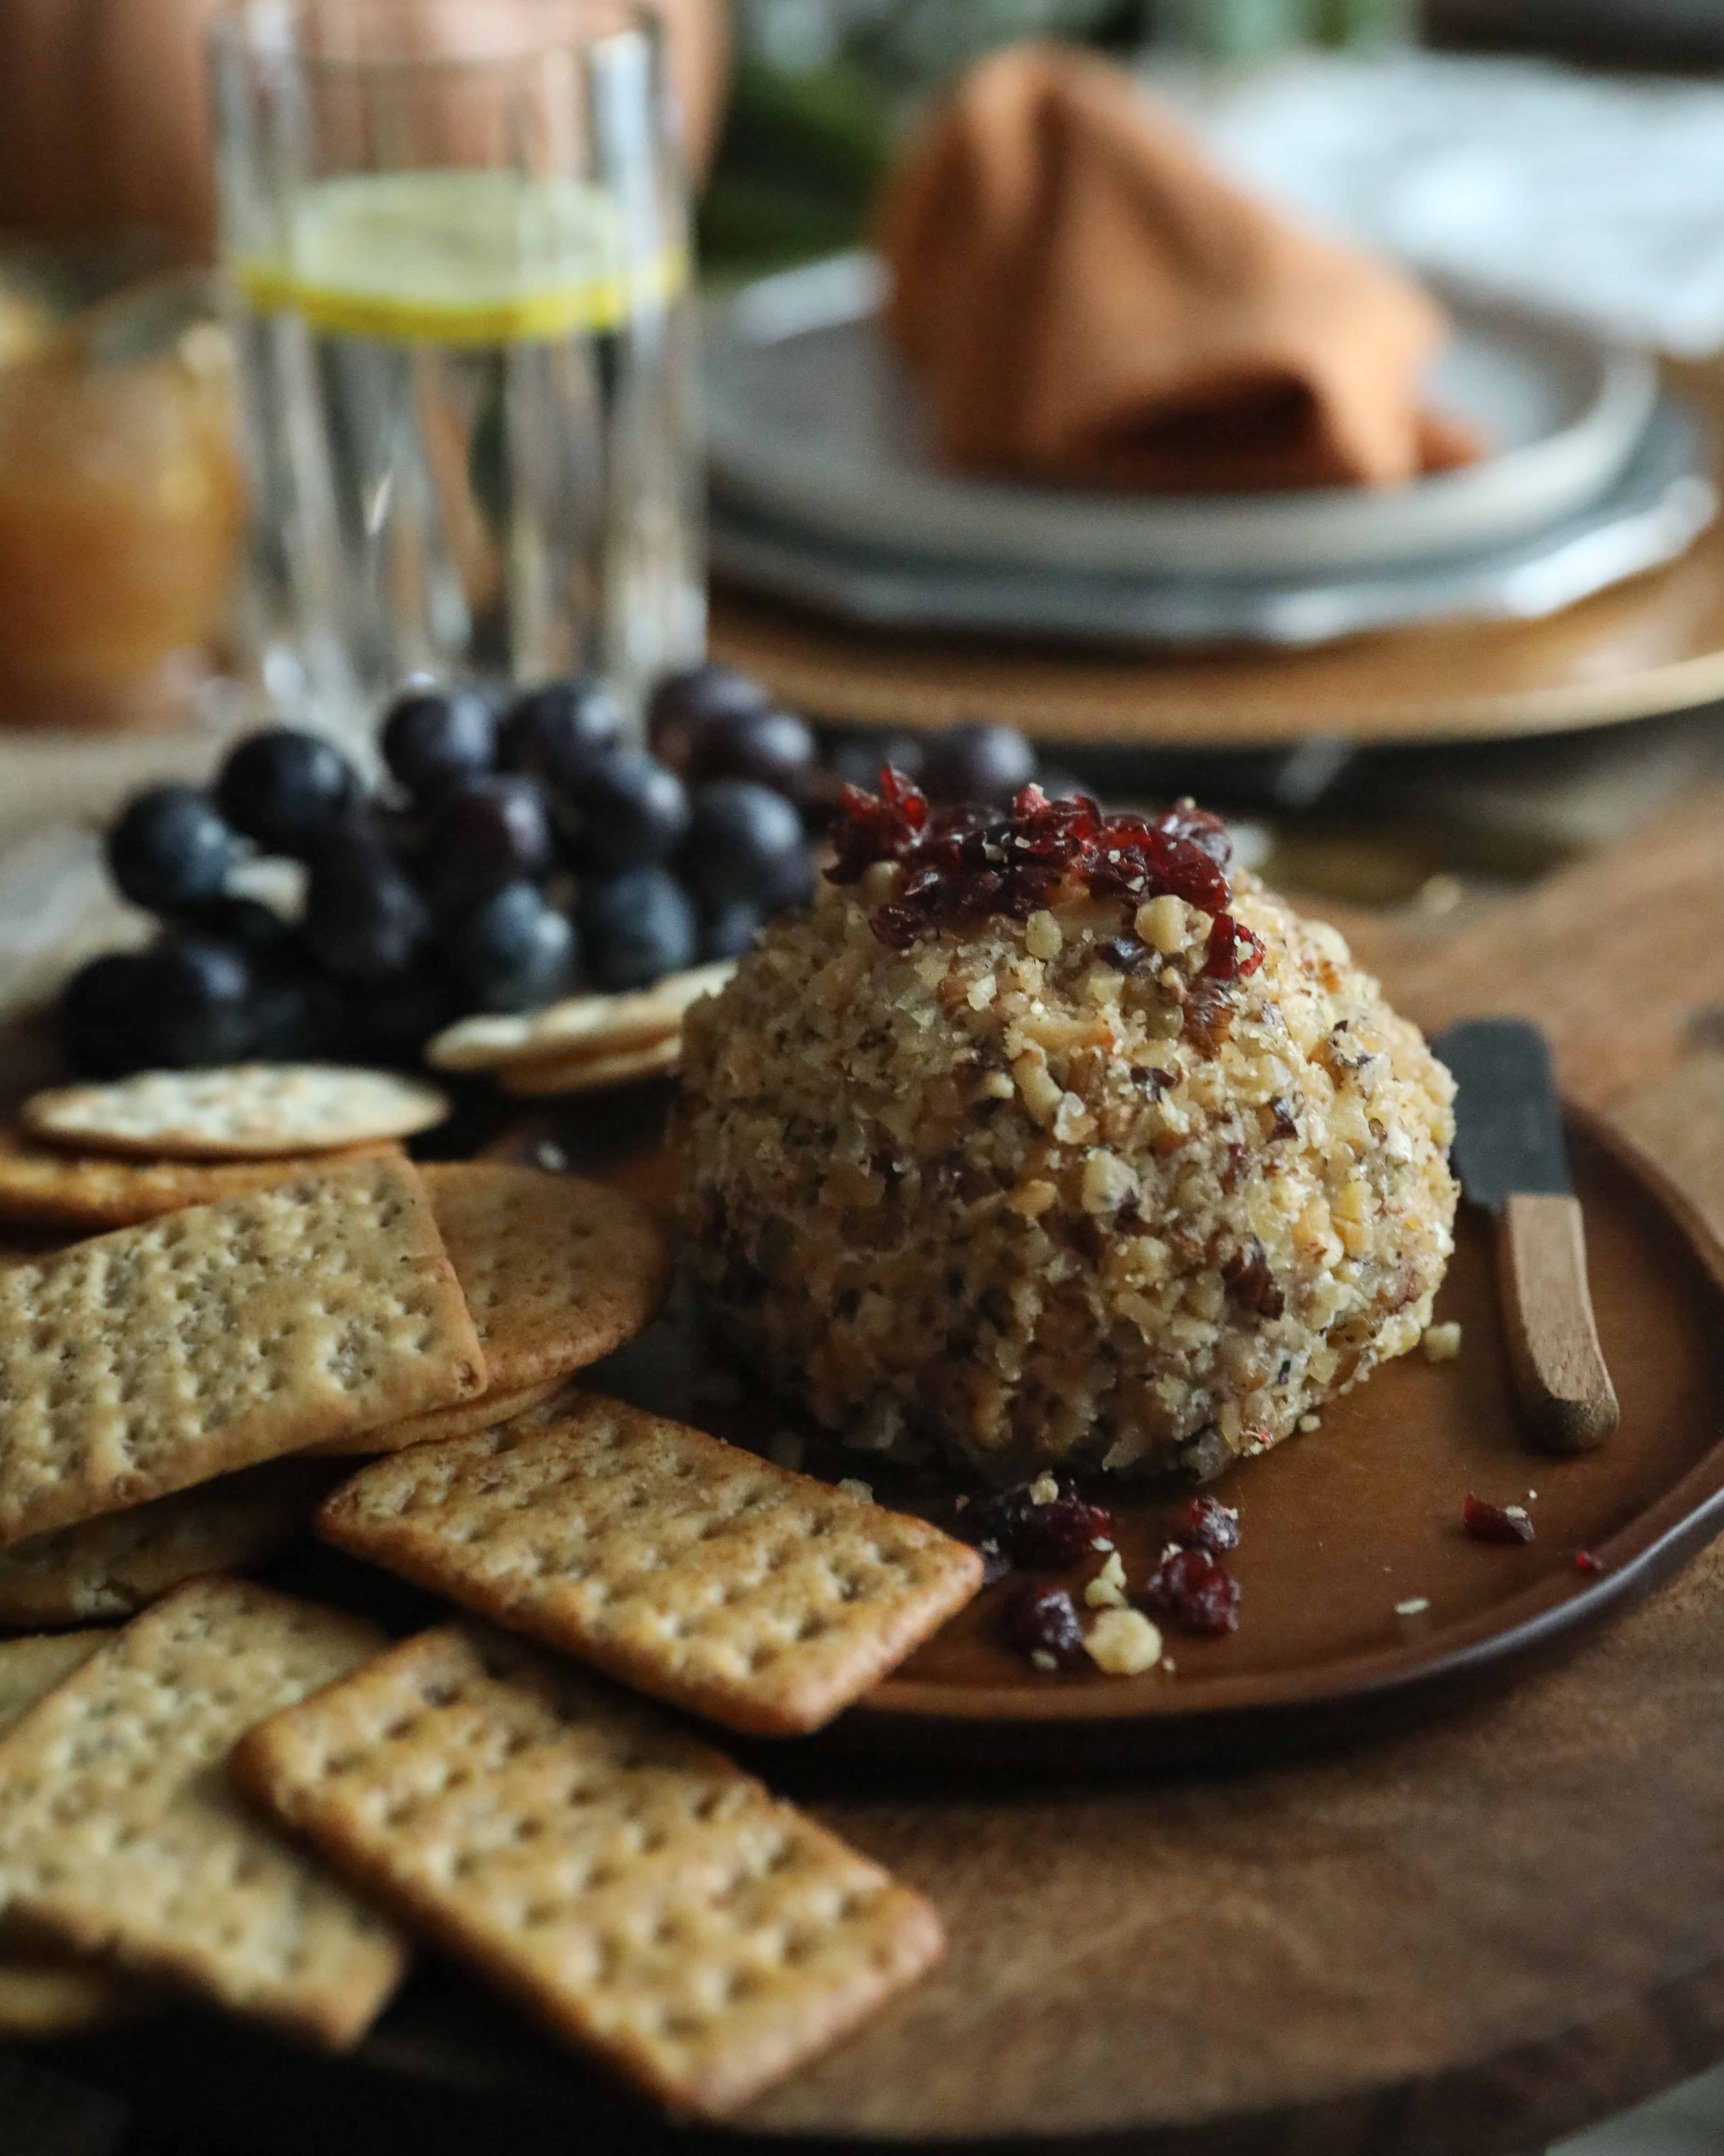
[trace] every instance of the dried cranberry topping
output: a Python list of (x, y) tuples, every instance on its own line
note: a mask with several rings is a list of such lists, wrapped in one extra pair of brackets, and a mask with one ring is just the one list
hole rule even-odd
[(1599, 1576), (1608, 1572), (1609, 1568), (1605, 1562), (1588, 1550), (1577, 1549), (1573, 1555), (1573, 1564), (1576, 1571), (1588, 1576)]
[(1228, 1507), (1210, 1495), (1202, 1495), (1194, 1499), (1187, 1510), (1177, 1538), (1188, 1547), (1203, 1549), (1217, 1557), (1238, 1547), (1240, 1539), (1239, 1515), (1237, 1508)]
[(1208, 978), (1223, 983), (1249, 977), (1262, 964), (1265, 954), (1263, 944), (1253, 932), (1225, 911), (1214, 917), (1207, 942), (1203, 974)]
[(1504, 1544), (1526, 1544), (1534, 1540), (1535, 1530), (1532, 1519), (1521, 1507), (1506, 1509), (1480, 1499), (1469, 1491), (1465, 1498), (1462, 1517), (1465, 1530), (1477, 1539)]
[(1152, 1609), (1185, 1632), (1199, 1635), (1221, 1635), (1238, 1628), (1240, 1588), (1214, 1556), (1207, 1550), (1187, 1546), (1169, 1552), (1147, 1584), (1143, 1597)]
[[(903, 886), (895, 901), (877, 910), (870, 925), (887, 947), (905, 948), (921, 933), (991, 914), (1023, 921), (1065, 886), (1136, 903), (1171, 894), (1232, 925), (1219, 943), (1212, 929), (1208, 957), (1213, 977), (1234, 980), (1260, 963), (1261, 945), (1228, 915), (1229, 841), (1219, 820), (1184, 802), (1152, 819), (1131, 813), (1108, 817), (1085, 795), (1050, 801), (1036, 785), (1025, 786), (1005, 813), (972, 803), (931, 810), (926, 798), (903, 773), (883, 767), (878, 796), (849, 783), (842, 789), (829, 880), (840, 885), (855, 884), (875, 861), (895, 860), (904, 867)], [(1136, 937), (1121, 937), (1102, 953), (1116, 949), (1126, 971), (1142, 962)], [(1231, 970), (1215, 971), (1224, 947)]]
[(1222, 1273), (1228, 1288), (1240, 1304), (1258, 1316), (1272, 1319), (1282, 1316), (1285, 1306), (1285, 1293), (1271, 1271), (1265, 1246), (1255, 1235), (1223, 1263)]
[(1069, 1485), (1061, 1484), (1058, 1496), (1040, 1504), (1033, 1501), (1031, 1483), (1022, 1483), (993, 1496), (967, 1512), (968, 1532), (981, 1540), (994, 1542), (1016, 1564), (1025, 1567), (1056, 1567), (1071, 1563), (1089, 1553), (1096, 1538), (1112, 1539), (1115, 1522), (1108, 1509), (1082, 1499)]
[(926, 798), (907, 777), (890, 765), (881, 766), (880, 794), (872, 796), (865, 788), (846, 782), (840, 790), (839, 813), (832, 834), (837, 860), (828, 873), (831, 880), (842, 884), (854, 882), (877, 860), (901, 858), (926, 826), (929, 811)]
[(1025, 1582), (1005, 1599), (999, 1620), (1006, 1644), (1027, 1656), (1044, 1653), (1062, 1666), (1071, 1667), (1081, 1663), (1084, 1655), (1082, 1627), (1070, 1594), (1065, 1589)]

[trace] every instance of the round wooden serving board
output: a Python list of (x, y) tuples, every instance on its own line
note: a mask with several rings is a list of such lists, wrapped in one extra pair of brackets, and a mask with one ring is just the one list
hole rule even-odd
[[(932, 1897), (951, 1934), (946, 1964), (847, 2044), (762, 2100), (723, 2137), (661, 2128), (444, 1971), (429, 1969), (329, 2088), (350, 2115), (361, 2068), (436, 2087), (439, 2152), (475, 2133), (524, 2153), (578, 2143), (591, 2152), (943, 2143), (1183, 2156), (1509, 2156), (1711, 2061), (1724, 2041), (1724, 1782), (1716, 1743), (1724, 1553), (1708, 1551), (1667, 1591), (1632, 1610), (1629, 1601), (1708, 1532), (1719, 1485), (1724, 1341), (1717, 1246), (1696, 1220), (1689, 1235), (1633, 1163), (1583, 1129), (1575, 1147), (1602, 1331), (1625, 1411), (1619, 1438), (1592, 1460), (1555, 1463), (1525, 1451), (1506, 1409), (1484, 1235), (1469, 1223), (1445, 1298), (1465, 1329), (1458, 1362), (1380, 1373), (1313, 1433), (1236, 1473), (1244, 1621), (1233, 1642), (1178, 1645), (1175, 1680), (1029, 1682), (962, 1625), (884, 1689), (849, 1753), (824, 1743), (752, 1747), (758, 1770)], [(1255, 1727), (1256, 1763), (1191, 1772), (1100, 1766), (1124, 1732), (1187, 1730), (1268, 1691), (1279, 1717)], [(932, 1764), (897, 1741), (926, 1712), (958, 1728), (1022, 1708), (1024, 1695), (1065, 1702), (1033, 1768), (988, 1758)], [(587, 1109), (565, 1121), (558, 1142), (652, 1196), (664, 1188), (646, 1097), (622, 1153)], [(1468, 1482), (1501, 1499), (1536, 1490), (1540, 1539), (1525, 1551), (1465, 1542), (1455, 1522)], [(1380, 1675), (1422, 1667), (1429, 1646), (1448, 1667), (1442, 1717), (1392, 1729)], [(1416, 1593), (1433, 1599), (1429, 1643), (1399, 1637), (1391, 1605)], [(1580, 1538), (1614, 1561), (1601, 1585), (1579, 1583), (1568, 1553)], [(1520, 1681), (1502, 1686), (1477, 1649), (1513, 1639)], [(134, 2085), (162, 2031), (120, 2038)], [(1614, 1605), (1623, 1620), (1588, 1640), (1573, 1623)], [(1573, 1652), (1548, 1666), (1528, 1656), (1563, 1634)], [(283, 2112), (311, 2104), (305, 2061)], [(544, 1122), (508, 1142), (531, 1158)], [(651, 1351), (623, 1376), (651, 1378)]]
[[(1208, 1763), (1367, 1733), (1466, 1697), (1665, 1578), (1724, 1525), (1724, 1263), (1703, 1229), (1678, 1224), (1628, 1147), (1583, 1121), (1573, 1141), (1602, 1342), (1623, 1403), (1623, 1426), (1610, 1445), (1583, 1457), (1556, 1460), (1532, 1452), (1515, 1412), (1503, 1349), (1490, 1222), (1465, 1204), (1437, 1315), (1462, 1324), (1463, 1353), (1448, 1364), (1405, 1356), (1325, 1409), (1321, 1430), (1291, 1439), (1211, 1486), (1241, 1514), (1241, 1547), (1228, 1561), (1243, 1590), (1239, 1630), (1219, 1640), (1165, 1635), (1173, 1666), (1132, 1679), (1037, 1674), (999, 1640), (999, 1605), (1014, 1581), (988, 1589), (820, 1740), (871, 1758), (1109, 1768)], [(737, 1389), (709, 1358), (694, 1313), (680, 1307), (591, 1376), (592, 1384), (757, 1447), (796, 1421), (783, 1404)], [(670, 1193), (669, 1165), (652, 1145), (653, 1101), (533, 1125), (504, 1144), (528, 1158), (548, 1131), (566, 1156), (661, 1204)], [(804, 1424), (812, 1471), (865, 1476), (881, 1499), (962, 1531), (947, 1484), (894, 1473), (887, 1463), (838, 1450)], [(1187, 1496), (1137, 1496), (1097, 1486), (1113, 1512), (1129, 1582), (1147, 1580)], [(1498, 1504), (1526, 1504), (1537, 1537), (1524, 1548), (1482, 1543), (1462, 1530), (1461, 1502), (1470, 1490)], [(1075, 1598), (1104, 1560), (1099, 1553), (1057, 1577)], [(1578, 1550), (1598, 1560), (1602, 1573), (1577, 1569)]]
[[(1677, 561), (1542, 621), (1442, 624), (1384, 632), (1306, 651), (1145, 654), (870, 633), (731, 591), (716, 597), (711, 624), (713, 654), (762, 678), (785, 703), (832, 721), (886, 729), (925, 730), (977, 714), (1010, 721), (1044, 742), (1106, 749), (1290, 747), (1315, 737), (1378, 746), (1530, 734), (1592, 726), (1698, 706), (1724, 696), (1724, 520), (1718, 521)], [(1724, 442), (1724, 366), (1671, 367), (1672, 382), (1704, 408)]]

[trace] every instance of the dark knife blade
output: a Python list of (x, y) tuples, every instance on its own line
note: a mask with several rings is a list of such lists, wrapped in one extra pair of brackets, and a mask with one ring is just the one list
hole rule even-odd
[(1573, 1184), (1549, 1045), (1539, 1027), (1513, 1019), (1487, 1019), (1456, 1023), (1431, 1041), (1432, 1050), (1457, 1080), (1456, 1130), (1451, 1160), (1468, 1199), (1496, 1214), (1512, 1193), (1571, 1195)]

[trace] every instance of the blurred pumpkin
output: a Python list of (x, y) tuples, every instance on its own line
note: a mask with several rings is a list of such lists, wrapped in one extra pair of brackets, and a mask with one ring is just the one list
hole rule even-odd
[[(213, 248), (214, 212), (203, 60), (204, 29), (223, 0), (0, 0), (0, 227), (50, 237), (144, 226), (163, 232), (187, 255), (205, 259)], [(694, 172), (704, 175), (722, 113), (728, 58), (727, 0), (647, 0), (665, 23)], [(470, 0), (481, 11), (490, 0)]]

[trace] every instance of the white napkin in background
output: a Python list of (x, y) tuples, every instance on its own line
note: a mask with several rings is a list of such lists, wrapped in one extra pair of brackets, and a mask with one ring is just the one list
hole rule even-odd
[(1157, 71), (1153, 78), (1228, 168), (1334, 229), (1488, 296), (1523, 302), (1567, 316), (1604, 336), (1696, 357), (1724, 348), (1724, 84), (1658, 77), (1600, 75), (1537, 60), (1454, 56), (1407, 49), (1378, 59), (1302, 56), (1219, 86)]

